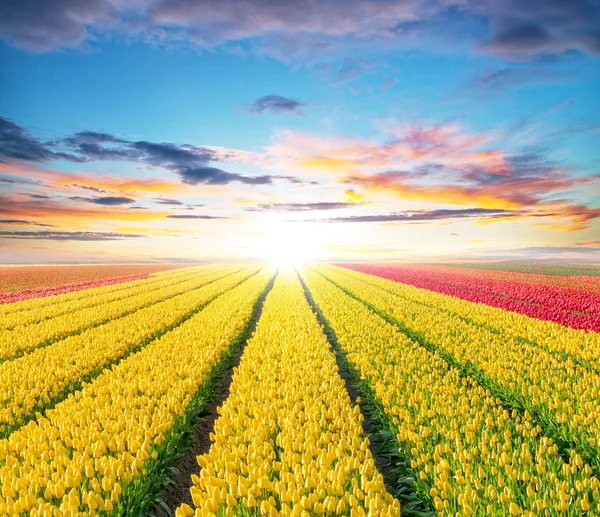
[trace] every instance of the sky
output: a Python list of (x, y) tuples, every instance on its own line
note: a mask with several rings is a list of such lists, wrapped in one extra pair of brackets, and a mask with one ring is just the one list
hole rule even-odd
[(0, 263), (141, 262), (192, 262), (208, 260), (291, 260), (444, 262), (480, 260), (530, 260), (599, 261), (600, 257), (600, 8), (599, 0), (293, 0), (148, 0), (4, 0), (0, 5)]

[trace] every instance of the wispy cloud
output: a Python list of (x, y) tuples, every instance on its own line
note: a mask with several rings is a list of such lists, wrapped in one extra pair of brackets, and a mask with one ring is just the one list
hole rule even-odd
[(480, 74), (474, 78), (471, 85), (471, 89), (480, 92), (497, 92), (511, 89), (522, 86), (539, 83), (547, 84), (551, 82), (563, 81), (573, 76), (574, 72), (545, 67), (535, 66), (527, 66), (525, 67), (507, 67), (490, 70)]
[(334, 202), (309, 202), (307, 203), (267, 203), (245, 208), (246, 211), (264, 211), (287, 212), (302, 212), (326, 210), (333, 210), (351, 207), (356, 207), (358, 203)]
[(28, 220), (20, 219), (0, 219), (0, 225), (5, 225), (28, 226), (53, 227), (51, 224), (40, 223)]
[(198, 219), (202, 220), (223, 219), (228, 219), (227, 217), (217, 216), (206, 215), (184, 214), (170, 214), (172, 215), (168, 215), (165, 217), (172, 219)]
[(21, 239), (49, 240), (66, 241), (94, 241), (117, 240), (146, 237), (141, 234), (106, 232), (91, 232), (69, 231), (0, 231), (0, 238)]
[(470, 208), (466, 209), (450, 209), (428, 210), (412, 210), (401, 212), (371, 215), (358, 215), (321, 219), (315, 220), (320, 222), (337, 223), (370, 223), (393, 222), (413, 222), (411, 223), (459, 219), (487, 219), (516, 217), (519, 213), (508, 210), (499, 210), (480, 208)]

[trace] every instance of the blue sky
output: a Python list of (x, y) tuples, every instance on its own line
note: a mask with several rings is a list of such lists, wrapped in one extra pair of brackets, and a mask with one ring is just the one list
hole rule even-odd
[(219, 9), (207, 1), (139, 2), (58, 0), (50, 13), (15, 1), (0, 9), (0, 123), (0, 259), (4, 262), (262, 258), (288, 254), (304, 259), (355, 260), (443, 260), (519, 258), (519, 250), (540, 247), (539, 259), (598, 260), (600, 208), (598, 129), (600, 125), (599, 6), (591, 0), (530, 2), (515, 18), (512, 2), (446, 2), (329, 1), (312, 8), (301, 0), (276, 7), (262, 0), (225, 1)]

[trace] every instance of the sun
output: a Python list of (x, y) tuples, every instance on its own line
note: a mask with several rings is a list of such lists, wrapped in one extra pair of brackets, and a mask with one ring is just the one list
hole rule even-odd
[(295, 266), (312, 260), (316, 258), (318, 249), (317, 241), (314, 237), (314, 231), (309, 224), (299, 222), (297, 223), (276, 223), (269, 226), (263, 237), (260, 248), (260, 254), (263, 260), (271, 264), (278, 266)]

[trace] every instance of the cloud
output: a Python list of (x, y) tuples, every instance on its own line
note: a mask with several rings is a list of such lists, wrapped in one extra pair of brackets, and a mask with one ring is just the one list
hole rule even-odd
[(488, 71), (477, 76), (471, 84), (471, 88), (480, 91), (499, 91), (518, 86), (523, 86), (538, 83), (545, 83), (563, 80), (573, 75), (572, 72), (550, 68), (526, 66), (527, 67), (500, 68)]
[(514, 217), (518, 214), (509, 210), (499, 210), (479, 208), (469, 208), (467, 209), (450, 209), (428, 210), (412, 210), (387, 214), (371, 215), (361, 215), (320, 219), (315, 221), (321, 222), (342, 223), (404, 222), (419, 222), (436, 221), (454, 219), (477, 219), (481, 218), (486, 219)]
[(267, 112), (272, 114), (289, 113), (295, 113), (301, 115), (298, 109), (307, 105), (304, 102), (274, 94), (264, 96), (257, 99), (248, 106), (249, 112), (261, 114)]
[[(301, 184), (301, 179), (285, 176), (274, 175), (252, 176), (229, 172), (209, 164), (222, 158), (232, 161), (253, 155), (250, 153), (237, 153), (233, 149), (229, 153), (220, 148), (214, 149), (186, 144), (182, 145), (144, 141), (132, 141), (111, 134), (89, 131), (83, 131), (69, 137), (51, 142), (43, 143), (31, 136), (27, 131), (13, 123), (4, 119), (0, 119), (0, 164), (2, 159), (43, 163), (56, 158), (81, 163), (106, 160), (131, 161), (165, 169), (178, 175), (183, 183), (193, 185), (226, 185), (233, 182), (237, 182), (248, 185), (265, 185), (281, 179)], [(85, 181), (72, 181), (76, 177), (71, 175), (70, 185), (98, 192), (104, 192), (107, 185), (92, 185)], [(144, 183), (157, 183), (153, 180), (134, 180), (138, 187)], [(167, 192), (171, 190), (161, 190), (162, 184), (156, 191)]]
[(114, 196), (107, 196), (103, 197), (89, 198), (78, 196), (71, 196), (69, 200), (80, 201), (105, 206), (116, 206), (130, 204), (135, 202), (135, 199), (130, 198), (126, 197)]
[(154, 220), (163, 219), (166, 213), (161, 211), (139, 210), (132, 210), (124, 206), (115, 206), (110, 210), (91, 202), (84, 198), (82, 204), (65, 203), (63, 199), (32, 199), (25, 195), (16, 193), (12, 195), (6, 195), (0, 194), (0, 215), (4, 218), (43, 220), (54, 223), (60, 221), (60, 225), (69, 224), (79, 225), (83, 222), (87, 224), (96, 221), (132, 221), (143, 222)]
[(342, 67), (338, 70), (334, 84), (342, 84), (353, 81), (373, 70), (374, 65), (371, 61), (358, 57), (360, 58), (352, 58), (344, 60)]
[(210, 162), (218, 159), (223, 152), (204, 147), (188, 145), (178, 145), (170, 143), (158, 143), (146, 141), (130, 141), (104, 133), (87, 132), (78, 133), (64, 141), (87, 159), (104, 160), (128, 160), (145, 163), (151, 166), (157, 166), (171, 171), (179, 175), (183, 183), (194, 185), (204, 184), (209, 185), (226, 185), (233, 182), (238, 182), (249, 185), (259, 185), (270, 184), (276, 179), (290, 179), (284, 176), (249, 176), (228, 172), (216, 167), (210, 166)]
[(81, 161), (80, 159), (72, 155), (60, 152), (54, 152), (49, 145), (33, 137), (25, 130), (10, 120), (0, 117), (0, 163), (14, 160), (31, 161), (36, 162), (47, 161), (55, 159), (67, 159), (71, 161)]
[(278, 203), (260, 204), (256, 206), (244, 208), (247, 211), (265, 211), (288, 212), (302, 212), (307, 211), (330, 210), (339, 209), (357, 206), (357, 203), (335, 202), (311, 202), (309, 203)]
[(92, 241), (119, 240), (131, 238), (141, 238), (146, 236), (141, 234), (106, 232), (58, 231), (0, 231), (0, 238), (23, 239), (36, 239), (64, 241)]
[(92, 203), (105, 206), (114, 206), (128, 204), (136, 202), (134, 199), (126, 197), (112, 196), (107, 196), (103, 197), (93, 198), (91, 201)]
[[(600, 174), (584, 175), (572, 167), (548, 158), (543, 149), (505, 151), (498, 142), (498, 136), (488, 132), (470, 133), (455, 123), (432, 125), (386, 121), (381, 128), (387, 132), (387, 140), (382, 143), (347, 137), (326, 138), (288, 131), (281, 134), (268, 152), (285, 158), (285, 165), (301, 169), (310, 174), (328, 174), (337, 182), (347, 186), (348, 190), (359, 187), (363, 190), (414, 201), (489, 209), (526, 210), (534, 206), (544, 206), (546, 216), (562, 217), (561, 225), (563, 230), (580, 230), (597, 217), (593, 206), (584, 206), (578, 199), (577, 191), (600, 187)], [(529, 217), (529, 213), (523, 212), (523, 217)]]
[(154, 201), (159, 204), (166, 205), (184, 205), (184, 203), (180, 201), (172, 199), (160, 198), (155, 198)]
[(536, 56), (557, 55), (574, 50), (595, 54), (600, 53), (599, 6), (595, 0), (459, 0), (407, 0), (400, 2), (393, 0), (327, 0), (318, 3), (295, 0), (280, 2), (264, 0), (157, 0), (150, 2), (107, 0), (4, 0), (0, 5), (0, 37), (17, 47), (39, 52), (82, 46), (104, 34), (142, 40), (156, 44), (185, 43), (202, 48), (226, 47), (246, 42), (246, 47), (258, 53), (272, 55), (288, 60), (296, 56), (307, 58), (338, 51), (342, 48), (364, 49), (367, 45), (380, 46), (382, 42), (393, 48), (437, 48), (442, 43), (468, 45), (473, 49), (512, 59), (524, 59)]
[(596, 54), (600, 53), (600, 32), (597, 25), (600, 12), (600, 5), (592, 0), (531, 0), (525, 3), (514, 0), (499, 2), (492, 0), (486, 0), (482, 2), (471, 2), (474, 12), (488, 17), (490, 24), (490, 39), (482, 45), (483, 49), (500, 57), (519, 60), (536, 56), (557, 55), (574, 50)]
[(259, 185), (272, 184), (273, 177), (268, 175), (262, 176), (246, 176), (227, 172), (215, 167), (200, 166), (191, 168), (183, 168), (177, 171), (184, 183), (195, 185), (201, 184), (218, 185), (224, 185), (236, 181), (246, 184), (255, 185)]
[(0, 224), (10, 224), (23, 225), (27, 225), (32, 224), (31, 222), (26, 220), (12, 219), (0, 219)]
[(28, 226), (51, 227), (55, 225), (39, 223), (32, 221), (20, 219), (0, 219), (0, 225), (11, 225)]
[(107, 191), (105, 189), (90, 186), (75, 184), (73, 184), (70, 186), (83, 189), (99, 193), (104, 193)]
[(217, 216), (203, 215), (181, 214), (172, 214), (166, 216), (167, 218), (176, 219), (201, 219), (205, 220), (218, 219), (229, 219), (226, 217)]

